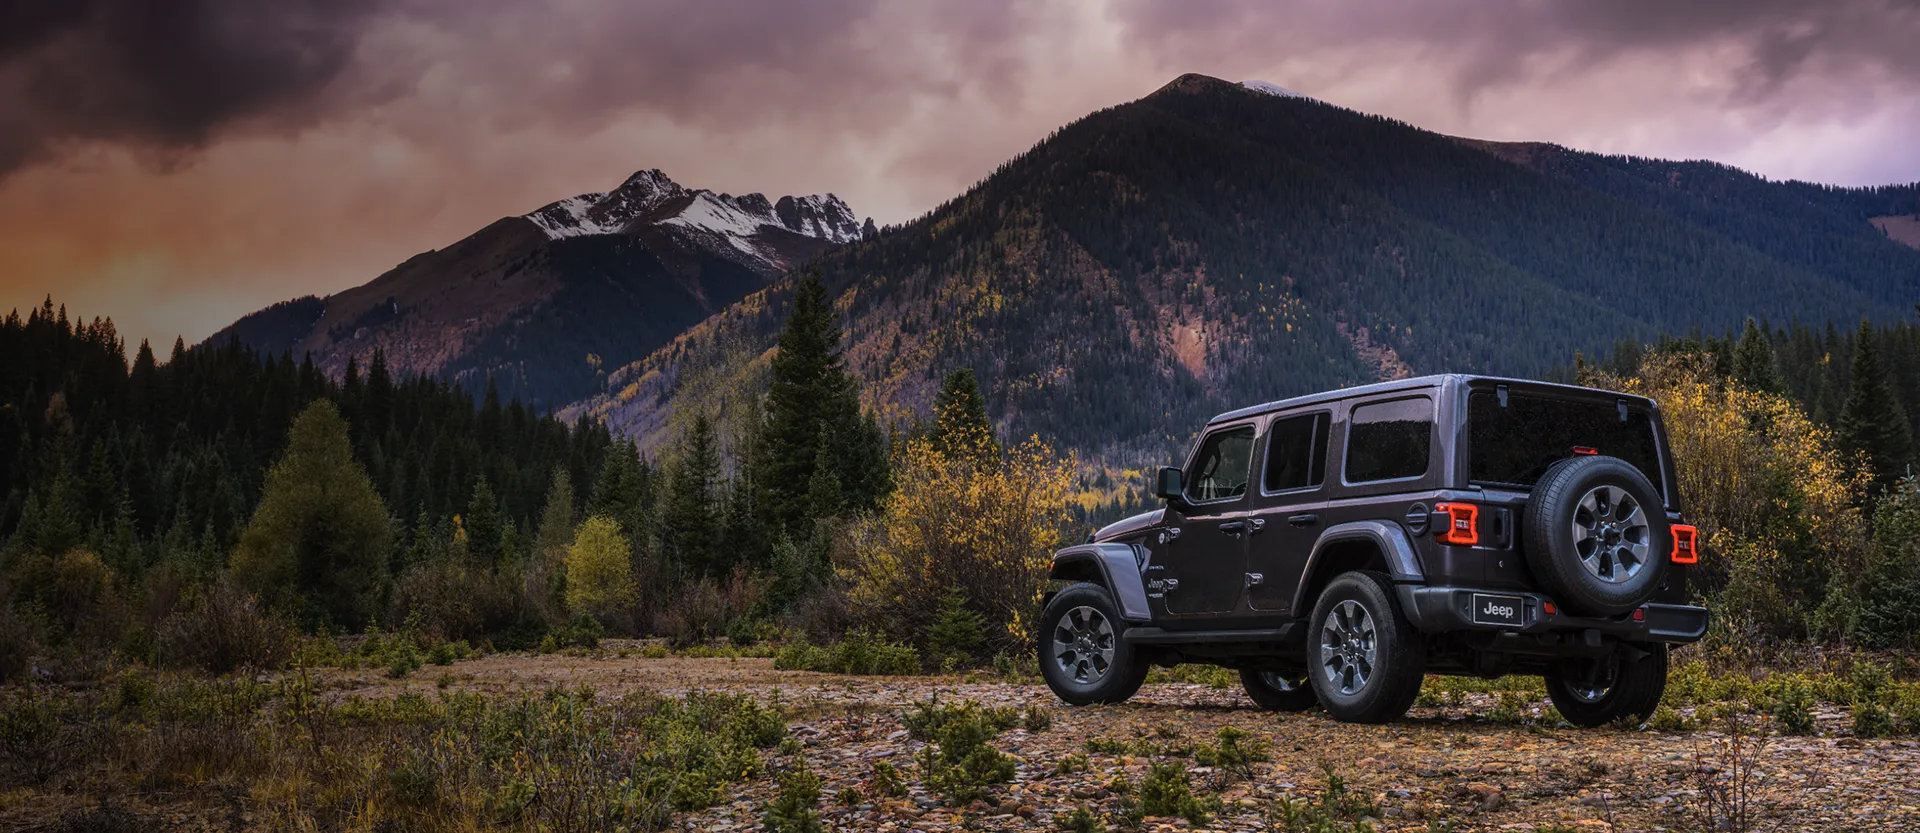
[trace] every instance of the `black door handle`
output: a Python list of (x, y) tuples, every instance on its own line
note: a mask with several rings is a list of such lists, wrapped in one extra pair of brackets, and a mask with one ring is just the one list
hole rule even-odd
[(1295, 526), (1308, 526), (1316, 524), (1318, 520), (1317, 514), (1311, 513), (1291, 515), (1287, 519), (1289, 523)]
[(1243, 521), (1230, 521), (1219, 524), (1218, 528), (1221, 532), (1232, 535), (1238, 535), (1246, 532), (1247, 524)]

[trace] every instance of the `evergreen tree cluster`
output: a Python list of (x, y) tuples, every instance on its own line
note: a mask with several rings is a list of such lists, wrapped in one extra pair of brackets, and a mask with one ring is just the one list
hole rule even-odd
[[(1646, 350), (1712, 355), (1717, 374), (1756, 390), (1785, 394), (1800, 403), (1815, 422), (1835, 429), (1841, 451), (1863, 456), (1876, 492), (1885, 492), (1920, 462), (1914, 439), (1920, 435), (1920, 324), (1905, 322), (1878, 325), (1864, 321), (1856, 328), (1844, 329), (1830, 322), (1821, 328), (1798, 323), (1776, 328), (1749, 318), (1742, 329), (1709, 336), (1696, 329), (1685, 336), (1666, 336), (1647, 346), (1633, 339), (1620, 340), (1606, 358), (1595, 361), (1595, 366), (1617, 376), (1632, 376)], [(1574, 373), (1564, 369), (1549, 375), (1558, 380), (1572, 380)]]
[[(264, 495), (277, 488), (294, 492), (330, 489), (326, 474), (351, 461), (371, 491), (383, 529), (359, 540), (374, 548), (381, 582), (422, 552), (443, 549), (460, 525), (470, 558), (491, 566), (531, 537), (557, 470), (573, 494), (583, 494), (620, 447), (598, 424), (567, 425), (500, 398), (490, 386), (478, 403), (462, 388), (427, 378), (395, 379), (377, 352), (364, 369), (352, 363), (341, 380), (329, 379), (309, 362), (258, 354), (236, 343), (188, 349), (178, 341), (164, 364), (144, 342), (130, 361), (111, 321), (76, 322), (50, 301), (22, 316), (17, 311), (0, 322), (0, 553), (57, 555), (80, 546), (97, 553), (120, 575), (131, 578), (164, 561), (188, 575), (210, 576), (222, 570), (243, 539)], [(272, 467), (292, 447), (298, 460), (332, 453), (318, 438), (331, 430), (317, 425), (305, 440), (295, 429), (295, 417), (320, 400), (330, 404), (328, 422), (343, 432), (347, 459), (324, 459), (311, 470), (281, 473)], [(345, 540), (342, 523), (361, 530), (373, 522), (366, 511), (347, 518), (292, 517), (271, 521), (283, 530), (323, 523)], [(365, 619), (372, 610), (339, 608), (332, 611), (350, 622)]]

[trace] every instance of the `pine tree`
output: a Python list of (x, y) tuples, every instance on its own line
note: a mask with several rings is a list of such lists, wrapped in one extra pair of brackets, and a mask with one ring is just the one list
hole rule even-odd
[(486, 478), (480, 475), (475, 480), (464, 521), (467, 537), (468, 555), (472, 566), (482, 569), (493, 569), (502, 562), (505, 521), (497, 499)]
[(723, 564), (717, 547), (721, 507), (716, 490), (721, 467), (712, 424), (704, 413), (698, 413), (680, 440), (673, 463), (667, 474), (667, 488), (661, 517), (663, 552), (671, 563), (695, 575), (713, 576), (724, 573), (729, 565)]
[(1844, 451), (1864, 455), (1876, 492), (1887, 489), (1902, 475), (1911, 459), (1912, 445), (1911, 428), (1887, 380), (1886, 374), (1879, 361), (1873, 328), (1864, 320), (1855, 339), (1851, 368), (1851, 388), (1836, 425), (1839, 445)]
[(589, 505), (589, 514), (603, 515), (617, 522), (633, 542), (642, 542), (651, 535), (653, 505), (650, 474), (631, 442), (617, 445), (607, 456), (596, 479)]
[(361, 466), (353, 459), (347, 424), (333, 403), (324, 400), (306, 408), (294, 422), (284, 454), (268, 474), (263, 496), (233, 555), (233, 574), (242, 584), (274, 603), (304, 608), (308, 616), (348, 628), (359, 628), (372, 616), (381, 596), (392, 545), (392, 528), (385, 508)]
[(564, 468), (555, 467), (552, 475), (536, 537), (535, 555), (549, 563), (556, 563), (564, 558), (564, 552), (574, 536), (574, 505), (572, 481)]
[(1775, 355), (1769, 336), (1752, 318), (1748, 318), (1743, 332), (1734, 350), (1732, 362), (1733, 378), (1750, 389), (1763, 392), (1778, 393), (1783, 391), (1784, 385), (1777, 370)]
[(976, 378), (970, 368), (948, 372), (934, 402), (934, 425), (929, 438), (936, 450), (943, 454), (965, 453), (987, 459), (997, 457), (999, 451), (992, 424), (988, 417)]

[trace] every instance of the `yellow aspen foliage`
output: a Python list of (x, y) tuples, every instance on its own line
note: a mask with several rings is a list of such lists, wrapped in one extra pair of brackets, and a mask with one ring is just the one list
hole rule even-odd
[(1798, 405), (1782, 395), (1749, 389), (1714, 375), (1711, 356), (1655, 353), (1647, 355), (1635, 377), (1623, 379), (1592, 371), (1582, 376), (1580, 383), (1648, 396), (1658, 402), (1668, 433), (1686, 516), (1702, 530), (1703, 548), (1699, 575), (1708, 591), (1718, 591), (1733, 582), (1745, 610), (1789, 628), (1790, 609), (1765, 610), (1780, 603), (1817, 604), (1831, 575), (1845, 575), (1856, 566), (1863, 550), (1865, 526), (1858, 504), (1867, 482), (1836, 447), (1833, 431), (1811, 421)]
[(949, 422), (938, 440), (910, 438), (898, 452), (894, 464), (896, 489), (876, 514), (854, 523), (841, 549), (840, 572), (849, 589), (849, 601), (856, 615), (897, 637), (916, 639), (947, 592), (958, 591), (990, 623), (988, 638), (1004, 647), (1031, 644), (1033, 621), (1046, 586), (1051, 552), (1061, 543), (1077, 464), (1035, 437), (1000, 451), (987, 425)]
[(634, 604), (638, 597), (638, 587), (632, 566), (630, 545), (618, 522), (604, 515), (594, 515), (581, 525), (566, 555), (567, 586), (566, 597), (568, 608), (576, 614), (587, 614), (602, 618), (620, 613)]

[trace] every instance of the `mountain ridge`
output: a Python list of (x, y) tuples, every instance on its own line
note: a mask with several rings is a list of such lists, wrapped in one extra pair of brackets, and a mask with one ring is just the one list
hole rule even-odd
[(867, 233), (849, 207), (832, 193), (770, 200), (758, 192), (737, 196), (682, 186), (655, 168), (632, 174), (612, 191), (577, 195), (517, 216), (504, 217), (445, 247), (420, 253), (362, 285), (328, 296), (297, 299), (247, 316), (207, 339), (215, 344), (237, 339), (269, 354), (312, 355), (319, 366), (337, 378), (352, 360), (365, 364), (377, 348), (395, 372), (439, 376), (479, 387), (489, 383), (539, 406), (558, 407), (596, 391), (602, 368), (631, 362), (798, 264)]
[[(1235, 405), (1408, 373), (1464, 370), (1539, 375), (1620, 339), (1735, 325), (1747, 315), (1775, 319), (1897, 319), (1920, 292), (1920, 253), (1889, 240), (1868, 219), (1920, 205), (1916, 186), (1858, 189), (1771, 182), (1725, 166), (1604, 156), (1545, 145), (1530, 166), (1464, 140), (1322, 102), (1189, 74), (1136, 101), (1104, 109), (1061, 128), (971, 188), (909, 223), (826, 254), (819, 263), (844, 315), (848, 363), (868, 386), (869, 405), (895, 420), (922, 413), (942, 370), (966, 366), (988, 382), (989, 408), (1005, 432), (1043, 434), (1097, 458), (1131, 461), (1171, 452), (1204, 417)], [(655, 445), (673, 430), (673, 413), (683, 405), (721, 416), (744, 411), (733, 400), (758, 385), (791, 281), (781, 281), (702, 323), (643, 360), (610, 372), (608, 390), (569, 408)]]

